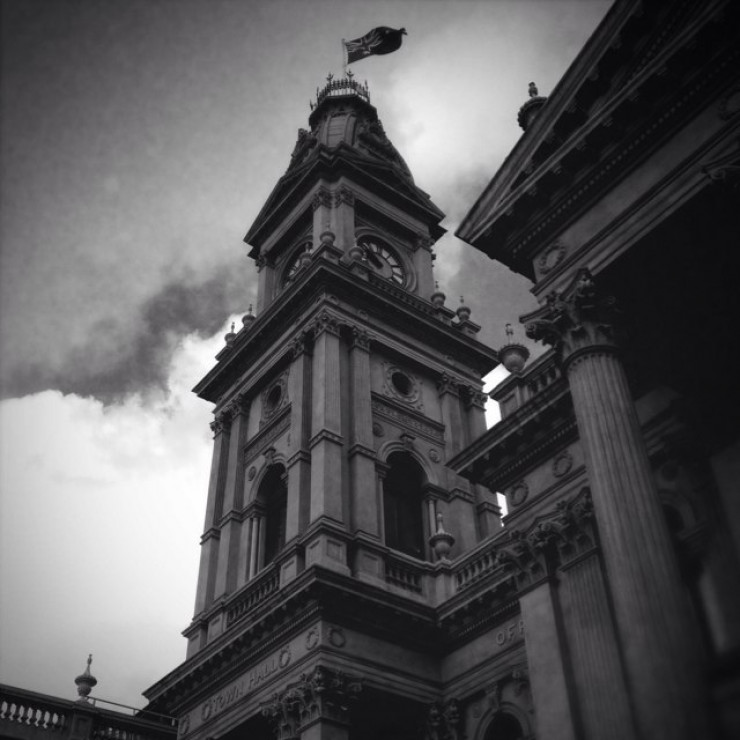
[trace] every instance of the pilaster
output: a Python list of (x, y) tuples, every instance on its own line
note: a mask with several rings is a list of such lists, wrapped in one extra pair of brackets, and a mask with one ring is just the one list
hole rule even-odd
[(614, 299), (600, 296), (588, 270), (581, 270), (563, 294), (551, 293), (544, 307), (524, 318), (528, 336), (556, 346), (566, 369), (581, 441), (584, 447), (595, 512), (614, 607), (639, 731), (643, 737), (695, 740), (705, 737), (705, 700), (701, 692), (701, 664), (687, 600), (661, 508), (627, 380), (617, 355), (612, 324)]
[(366, 330), (355, 326), (351, 330), (350, 364), (351, 382), (351, 428), (350, 432), (351, 446), (349, 452), (350, 457), (351, 525), (353, 531), (361, 531), (375, 537), (379, 536), (378, 525), (378, 509), (375, 478), (375, 455), (373, 446), (370, 363), (370, 338)]
[(448, 458), (457, 453), (464, 447), (464, 434), (459, 395), (457, 384), (453, 379), (445, 373), (440, 378), (437, 383), (443, 421), (446, 427), (446, 441)]
[(312, 361), (309, 335), (302, 333), (294, 339), (291, 348), (292, 361), (289, 379), (289, 390), (291, 401), (291, 428), (287, 466), (287, 506), (286, 543), (299, 534), (308, 524), (310, 505), (310, 489), (311, 459), (309, 451), (309, 442), (311, 430), (312, 368)]
[(346, 253), (353, 244), (355, 230), (354, 209), (355, 197), (353, 192), (348, 186), (341, 184), (332, 194), (332, 208), (330, 216), (331, 229), (336, 237), (336, 246)]
[(340, 384), (340, 347), (339, 324), (335, 317), (325, 311), (320, 314), (312, 326), (315, 338), (313, 357), (312, 392), (311, 459), (311, 484), (310, 517), (311, 522), (324, 516), (339, 522), (344, 521), (341, 493), (341, 456), (343, 443), (340, 408), (341, 395)]
[(215, 580), (215, 572), (218, 559), (219, 537), (216, 525), (221, 516), (222, 505), (226, 475), (230, 434), (231, 415), (220, 413), (211, 425), (214, 436), (213, 451), (203, 535), (201, 542), (201, 550), (198, 582), (196, 591), (195, 614), (199, 614), (209, 607), (214, 598)]
[(223, 516), (219, 541), (218, 567), (216, 572), (215, 599), (232, 592), (236, 589), (242, 522), (240, 514), (242, 506), (244, 479), (244, 467), (241, 454), (246, 440), (249, 406), (242, 397), (237, 397), (223, 412), (231, 417), (227, 467), (222, 510)]

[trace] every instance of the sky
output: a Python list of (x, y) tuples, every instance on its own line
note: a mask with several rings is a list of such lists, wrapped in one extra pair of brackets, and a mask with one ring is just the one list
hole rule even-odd
[(213, 364), (228, 327), (256, 297), (256, 272), (242, 238), (289, 161), (299, 127), (306, 127), (310, 101), (329, 73), (342, 72), (341, 39), (359, 37), (377, 25), (407, 28), (399, 51), (353, 64), (356, 79), (366, 80), (386, 131), (423, 189), (445, 213), (448, 232), (436, 245), (436, 276), (452, 307), (463, 294), (484, 342), (496, 348), (505, 342), (504, 325), (536, 307), (527, 281), (457, 240), (452, 233), (521, 135), (515, 119), (531, 80), (547, 96), (606, 12), (608, 0), (87, 0), (6, 0), (2, 4), (0, 155), (0, 682), (71, 699), (89, 652), (98, 683), (93, 696), (142, 707), (141, 692), (184, 660), (186, 642), (180, 633), (192, 616), (211, 451), (211, 407), (189, 391)]

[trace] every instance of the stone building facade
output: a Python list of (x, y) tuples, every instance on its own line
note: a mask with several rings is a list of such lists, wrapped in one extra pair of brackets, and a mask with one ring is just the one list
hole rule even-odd
[[(541, 308), (522, 319), (528, 335), (552, 348), (523, 369), (524, 348), (509, 344), (496, 352), (481, 344), (466, 306), (451, 310), (434, 282), (431, 262), (443, 215), (416, 183), (385, 133), (365, 87), (351, 78), (327, 79), (298, 138), (288, 166), (246, 237), (259, 272), (257, 318), (248, 312), (195, 392), (215, 404), (214, 449), (195, 609), (185, 662), (145, 692), (150, 709), (178, 717), (182, 740), (213, 738), (482, 740), (735, 737), (740, 731), (740, 546), (738, 393), (737, 311), (730, 282), (737, 273), (738, 133), (740, 118), (740, 49), (729, 2), (659, 4), (618, 0), (559, 84), (546, 99), (533, 88), (518, 117), (525, 133), (458, 229), (459, 237), (532, 280)], [(482, 379), (500, 360), (514, 372), (491, 394), (502, 408), (502, 421), (485, 432)], [(509, 512), (503, 523), (493, 490), (506, 494)]]

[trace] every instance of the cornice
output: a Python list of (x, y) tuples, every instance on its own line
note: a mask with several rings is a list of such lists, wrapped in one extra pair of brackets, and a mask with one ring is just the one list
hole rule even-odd
[[(333, 306), (340, 297), (366, 313), (377, 310), (391, 327), (402, 329), (407, 333), (428, 338), (428, 343), (439, 352), (455, 357), (478, 373), (485, 374), (498, 365), (498, 355), (493, 349), (439, 320), (432, 304), (399, 288), (390, 287), (389, 282), (371, 275), (369, 280), (360, 279), (350, 271), (349, 266), (318, 256), (299, 275), (295, 283), (273, 302), (249, 327), (239, 331), (231, 348), (219, 355), (219, 361), (192, 390), (202, 398), (216, 403), (239, 382), (239, 391), (248, 393), (257, 381), (255, 377), (245, 380), (245, 368), (256, 367), (255, 358), (272, 353), (270, 362), (260, 367), (258, 378), (290, 361), (290, 340), (307, 329), (312, 319), (328, 308), (342, 325), (363, 325), (361, 314), (351, 315)], [(389, 301), (397, 310), (388, 312)], [(292, 333), (286, 336), (286, 327), (293, 327)]]
[[(577, 435), (567, 378), (560, 377), (487, 431), (464, 450), (446, 463), (449, 468), (475, 482), (482, 482), (482, 469), (495, 450), (499, 452), (503, 446), (511, 445), (513, 452), (507, 453), (507, 457), (496, 464), (496, 482), (516, 474), (530, 464), (532, 460), (544, 455), (553, 447), (562, 445), (566, 440)], [(549, 418), (552, 422), (545, 437), (538, 435), (543, 425), (543, 417)]]
[[(703, 23), (695, 22), (667, 45), (630, 79), (609, 94), (610, 98), (581, 125), (522, 181), (512, 187), (512, 180), (524, 170), (526, 163), (548, 134), (577, 91), (574, 81), (586, 86), (590, 78), (576, 79), (575, 66), (565, 75), (572, 89), (566, 96), (566, 85), (560, 86), (549, 97), (547, 106), (534, 122), (535, 136), (525, 136), (484, 193), (488, 211), (483, 219), (483, 196), (457, 231), (457, 235), (534, 280), (531, 254), (543, 239), (550, 237), (556, 224), (561, 228), (622, 174), (641, 162), (645, 152), (651, 150), (694, 110), (709, 91), (718, 87), (738, 57), (738, 51), (723, 49), (725, 56), (716, 56), (711, 34), (721, 33), (723, 23), (706, 19), (712, 12), (723, 13), (722, 3), (716, 3), (703, 14)], [(691, 61), (702, 49), (707, 49), (706, 58), (714, 63), (697, 65)], [(574, 186), (571, 159), (582, 170), (584, 161), (589, 163)], [(611, 155), (604, 149), (618, 143)], [(474, 214), (481, 215), (473, 226)]]
[(255, 258), (259, 255), (262, 244), (292, 208), (309, 194), (319, 181), (337, 182), (343, 176), (352, 179), (378, 196), (391, 202), (414, 214), (430, 227), (435, 239), (447, 231), (438, 225), (445, 215), (431, 200), (425, 192), (413, 184), (389, 163), (373, 159), (357, 151), (349, 145), (343, 142), (332, 149), (320, 143), (306, 162), (283, 175), (277, 182), (244, 239), (246, 243), (253, 246), (248, 256)]

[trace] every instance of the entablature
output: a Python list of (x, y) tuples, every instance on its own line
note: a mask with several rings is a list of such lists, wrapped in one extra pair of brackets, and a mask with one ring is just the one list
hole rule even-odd
[[(292, 339), (308, 329), (311, 321), (323, 311), (329, 311), (343, 324), (366, 324), (365, 318), (377, 313), (388, 327), (401, 331), (410, 336), (423, 337), (427, 351), (436, 350), (441, 358), (455, 358), (456, 365), (469, 368), (482, 377), (498, 364), (497, 352), (474, 339), (457, 324), (443, 322), (433, 304), (373, 274), (359, 280), (352, 272), (352, 260), (344, 261), (337, 254), (328, 258), (320, 251), (312, 257), (311, 264), (300, 273), (295, 280), (251, 325), (240, 330), (231, 344), (219, 353), (217, 365), (195, 386), (194, 392), (206, 400), (220, 403), (235, 391), (243, 392), (255, 383), (255, 367), (259, 367), (262, 375), (267, 372), (267, 366), (274, 367), (287, 360)], [(353, 310), (338, 308), (339, 301), (345, 301)], [(393, 300), (394, 311), (388, 311), (388, 301)]]

